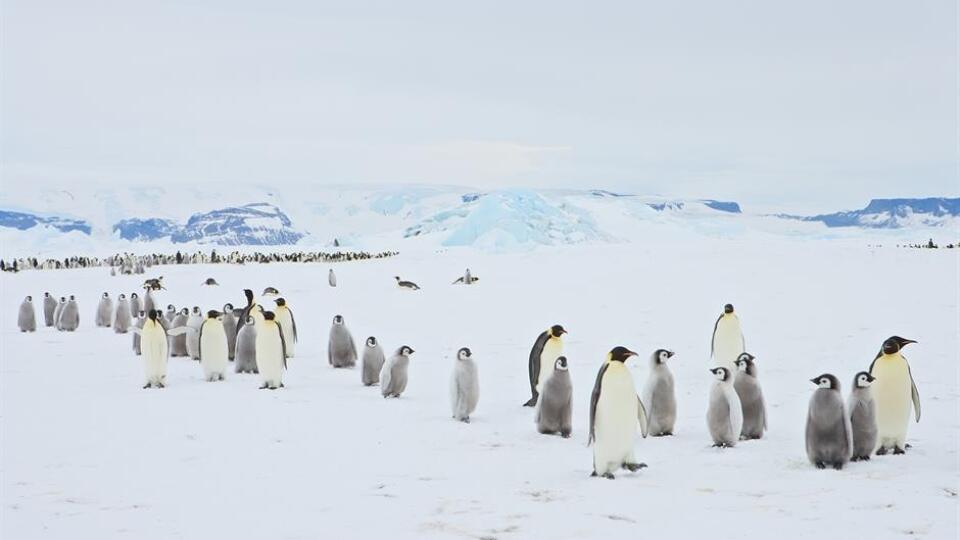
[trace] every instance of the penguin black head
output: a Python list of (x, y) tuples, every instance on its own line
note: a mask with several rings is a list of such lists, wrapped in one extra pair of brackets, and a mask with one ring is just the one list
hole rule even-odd
[(375, 347), (377, 344), (377, 340), (375, 337), (371, 336), (369, 337), (368, 337), (366, 341), (366, 345), (369, 347)]
[(668, 359), (672, 357), (675, 353), (671, 351), (663, 349), (659, 349), (654, 352), (653, 357), (657, 364), (664, 364)]
[(279, 292), (276, 288), (272, 287), (266, 287), (262, 293), (264, 296), (271, 295), (271, 296), (279, 294)]
[(108, 292), (104, 292), (103, 294), (103, 298), (108, 298), (109, 296)]
[(49, 292), (45, 292), (44, 295), (45, 299), (46, 298), (51, 296)]
[(32, 296), (27, 296), (26, 299), (27, 302), (32, 302)]
[(188, 308), (185, 307), (180, 310), (180, 314), (185, 316), (189, 315), (189, 311)]
[(207, 278), (204, 283), (206, 285), (218, 285), (218, 284), (214, 278)]
[(334, 324), (343, 324), (343, 319), (342, 315), (338, 315), (340, 314), (334, 316), (333, 321)]
[(218, 318), (221, 314), (222, 313), (216, 310), (209, 310), (207, 313), (207, 317), (210, 318)]
[(609, 354), (612, 361), (625, 362), (629, 358), (637, 355), (638, 354), (626, 348), (621, 346), (617, 346), (611, 350)]
[(201, 311), (199, 307), (198, 306), (194, 306), (192, 310), (192, 313), (197, 314), (201, 313)]
[(734, 313), (734, 308), (732, 304), (725, 304), (724, 309), (724, 313), (726, 314), (730, 314)]
[(916, 343), (916, 341), (896, 336), (892, 336), (883, 342), (882, 351), (885, 354), (894, 354), (898, 352), (906, 345), (912, 343)]
[(262, 313), (265, 320), (271, 321), (275, 319), (275, 314), (271, 311), (263, 311)]
[(876, 378), (869, 373), (864, 371), (859, 373), (855, 376), (854, 383), (855, 388), (865, 388), (871, 386), (871, 384)]
[(146, 317), (146, 315), (145, 311), (141, 310), (138, 313), (138, 318), (142, 318)]
[(398, 276), (394, 276), (396, 281), (400, 282), (399, 281), (402, 279)]
[(154, 309), (153, 309), (149, 312), (148, 316), (150, 320), (156, 322), (159, 315), (159, 311)]
[(75, 299), (74, 295), (70, 295), (69, 299), (70, 301), (74, 301)]
[(135, 292), (133, 293), (131, 293), (131, 298), (138, 298), (138, 294)]
[(226, 304), (225, 304), (223, 308), (224, 312), (232, 312), (234, 308), (232, 304), (228, 303)]
[(124, 299), (126, 298), (126, 295), (122, 293), (119, 295), (119, 299), (123, 300)]
[(566, 371), (568, 368), (568, 362), (566, 356), (558, 356), (555, 362), (555, 370)]
[(410, 347), (405, 345), (401, 347), (399, 351), (401, 355), (405, 356), (409, 356), (409, 355), (414, 353), (415, 351)]
[(250, 305), (253, 303), (254, 297), (253, 291), (249, 289), (244, 289), (244, 294), (246, 298), (248, 305)]
[(550, 328), (550, 333), (552, 337), (558, 338), (568, 332), (560, 325), (555, 325)]
[(286, 302), (284, 298), (278, 298), (274, 300), (277, 306), (281, 307), (286, 305)]
[(715, 375), (716, 379), (720, 381), (727, 382), (730, 378), (731, 374), (729, 370), (723, 367), (718, 367), (708, 370)]
[(170, 304), (168, 304), (167, 309), (169, 311), (176, 311), (176, 309), (174, 305)]
[(252, 316), (247, 316), (244, 324), (251, 325), (254, 323), (254, 320)]
[(472, 353), (470, 349), (466, 347), (464, 347), (458, 350), (458, 359), (462, 360), (471, 358), (472, 357)]
[(840, 385), (838, 379), (834, 375), (825, 373), (810, 380), (821, 388), (825, 389), (829, 389), (840, 390)]
[(740, 371), (750, 373), (751, 369), (754, 365), (755, 358), (751, 353), (744, 352), (739, 355), (735, 363)]
[(60, 297), (60, 302), (64, 303), (66, 302), (66, 298), (64, 297)]

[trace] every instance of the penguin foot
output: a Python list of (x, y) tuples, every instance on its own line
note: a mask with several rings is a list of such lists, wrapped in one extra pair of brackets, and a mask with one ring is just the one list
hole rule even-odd
[(881, 447), (876, 450), (876, 455), (881, 456), (886, 455), (888, 451), (886, 447)]
[(631, 472), (635, 472), (648, 466), (644, 463), (625, 463), (621, 466)]
[(906, 453), (905, 450), (899, 447), (894, 447), (893, 454), (896, 455), (902, 455)]
[(279, 386), (279, 388), (285, 388), (285, 385), (282, 383), (280, 383)]
[(151, 383), (147, 383), (141, 388), (143, 389), (147, 389), (151, 388), (152, 384)]
[(156, 387), (161, 389), (165, 388), (165, 384), (162, 382), (158, 382), (157, 384), (156, 382)]
[(527, 402), (522, 405), (525, 407), (533, 407), (537, 404), (538, 396), (533, 396)]
[(269, 385), (265, 384), (261, 385), (259, 388), (260, 390), (269, 388)]
[(832, 465), (835, 470), (842, 470), (843, 468), (843, 463), (841, 462), (837, 462)]
[(597, 477), (598, 475), (596, 471), (595, 470), (591, 473), (590, 477)]
[(615, 477), (612, 473), (608, 472), (602, 475), (602, 477), (606, 479), (613, 480), (615, 479)]
[(469, 424), (470, 422), (470, 421), (469, 417), (464, 417), (460, 419), (461, 422)]
[(561, 437), (567, 439), (571, 437), (571, 432), (569, 431), (565, 431), (567, 432), (561, 432)]
[(824, 462), (818, 461), (815, 464), (815, 466), (819, 469), (825, 469), (826, 465)]

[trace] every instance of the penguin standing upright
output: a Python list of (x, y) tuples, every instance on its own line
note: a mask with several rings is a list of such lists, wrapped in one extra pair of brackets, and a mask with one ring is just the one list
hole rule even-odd
[(188, 318), (186, 326), (194, 331), (187, 333), (185, 342), (187, 354), (192, 360), (200, 360), (199, 331), (204, 322), (204, 318), (199, 307), (194, 306), (190, 315)]
[(714, 375), (716, 379), (710, 391), (708, 411), (706, 416), (709, 431), (714, 442), (713, 446), (722, 448), (735, 446), (740, 437), (743, 422), (742, 407), (733, 385), (734, 379), (734, 373), (725, 367), (717, 367), (710, 370)]
[(850, 460), (852, 448), (852, 434), (849, 417), (846, 412), (843, 399), (840, 393), (840, 384), (836, 377), (830, 374), (824, 374), (810, 380), (819, 387), (810, 399), (806, 428), (806, 448), (809, 460), (818, 468), (822, 469), (829, 466), (839, 470)]
[(458, 351), (451, 380), (450, 391), (452, 418), (465, 423), (470, 423), (470, 415), (475, 409), (479, 399), (479, 382), (477, 368), (470, 349), (465, 347)]
[[(170, 356), (179, 357), (187, 356), (186, 336), (181, 334), (176, 336), (170, 336), (169, 352)], [(171, 328), (187, 326), (189, 311), (187, 308), (182, 308), (170, 324)]]
[(736, 372), (735, 360), (745, 351), (745, 344), (739, 319), (731, 304), (725, 304), (723, 312), (716, 321), (711, 342), (711, 356), (715, 366), (726, 367), (731, 374)]
[(275, 313), (268, 311), (264, 311), (262, 320), (256, 323), (256, 360), (262, 382), (260, 389), (269, 389), (273, 390), (284, 387), (282, 380), (283, 371), (286, 366), (286, 355), (284, 349), (284, 342), (281, 328), (275, 320)]
[(241, 326), (236, 338), (235, 359), (235, 372), (240, 373), (258, 373), (256, 357), (256, 348), (257, 326), (255, 319), (251, 316), (248, 316), (246, 322)]
[(151, 310), (148, 315), (148, 319), (140, 332), (141, 336), (141, 350), (144, 357), (145, 381), (144, 389), (153, 387), (164, 388), (168, 353), (167, 334), (159, 323), (159, 311)]
[(535, 420), (538, 432), (545, 434), (553, 434), (558, 433), (564, 438), (569, 438), (572, 432), (572, 386), (566, 357), (560, 355), (555, 362), (554, 370), (542, 387), (542, 392), (538, 401)]
[(159, 309), (160, 303), (157, 297), (157, 293), (160, 289), (159, 281), (155, 288), (150, 284), (145, 284), (145, 291), (142, 310), (149, 314), (151, 310)]
[(239, 335), (241, 327), (247, 323), (247, 318), (252, 316), (254, 320), (253, 323), (255, 324), (262, 320), (262, 315), (254, 298), (254, 292), (250, 289), (244, 289), (244, 294), (247, 302), (241, 313), (237, 318), (237, 334)]
[[(132, 342), (132, 347), (135, 355), (139, 356), (142, 354), (141, 339), (141, 333), (143, 332), (137, 331), (143, 329), (148, 319), (145, 312), (141, 310), (138, 314), (136, 323), (134, 326)], [(158, 317), (158, 323), (160, 318)], [(168, 352), (169, 350), (169, 344), (168, 346)]]
[(356, 364), (357, 355), (354, 341), (351, 334), (345, 325), (342, 315), (336, 315), (333, 320), (328, 345), (328, 360), (329, 364), (336, 368), (352, 367)]
[(911, 403), (915, 416), (915, 422), (919, 422), (921, 413), (920, 398), (908, 361), (902, 354), (902, 348), (915, 341), (897, 336), (892, 336), (883, 342), (881, 349), (876, 356), (868, 371), (877, 380), (873, 385), (873, 393), (875, 401), (879, 443), (877, 454), (883, 455), (892, 450), (894, 454), (904, 454), (907, 447), (906, 440), (911, 408)]
[(131, 324), (131, 319), (130, 304), (123, 293), (118, 298), (113, 326), (115, 333), (121, 334), (123, 333), (127, 333)]
[(276, 307), (274, 311), (276, 320), (280, 326), (283, 333), (287, 358), (292, 358), (294, 354), (295, 345), (297, 341), (297, 329), (295, 319), (284, 298), (275, 298)]
[(738, 357), (736, 363), (738, 369), (733, 385), (741, 404), (743, 422), (740, 436), (741, 440), (761, 439), (767, 428), (767, 419), (764, 396), (757, 375), (757, 369), (754, 356), (745, 352)]
[(563, 353), (563, 343), (560, 337), (568, 332), (560, 325), (555, 325), (540, 334), (536, 340), (530, 352), (528, 363), (528, 371), (531, 393), (531, 397), (523, 406), (532, 407), (536, 405), (542, 383), (548, 379), (554, 367), (556, 359)]
[(160, 322), (164, 327), (169, 329), (172, 325), (178, 314), (176, 307), (172, 304), (168, 304), (165, 314)]
[(46, 327), (53, 327), (55, 320), (54, 315), (57, 305), (57, 301), (49, 292), (45, 292), (43, 306), (44, 322)]
[(18, 313), (18, 327), (21, 332), (36, 332), (36, 315), (34, 305), (32, 300), (32, 296), (27, 296), (21, 304)]
[(228, 345), (228, 360), (233, 361), (235, 357), (237, 321), (232, 304), (228, 303), (223, 306), (222, 321)]
[(337, 285), (337, 279), (333, 269), (331, 269), (333, 268), (329, 269), (328, 278), (328, 282), (330, 287), (336, 287)]
[(228, 363), (228, 352), (227, 339), (221, 313), (215, 310), (207, 312), (207, 317), (200, 326), (198, 343), (200, 363), (204, 373), (205, 380), (209, 382), (225, 380), (225, 373)]
[(642, 403), (637, 394), (632, 376), (625, 364), (627, 359), (638, 355), (621, 345), (611, 350), (599, 371), (591, 397), (588, 445), (593, 444), (593, 476), (600, 476), (610, 479), (614, 478), (614, 472), (622, 468), (634, 472), (646, 466), (636, 460), (634, 452), (635, 438), (639, 421), (643, 437), (647, 436), (647, 416)]
[(73, 332), (79, 327), (79, 308), (75, 297), (71, 295), (62, 310), (60, 316), (60, 328), (65, 331)]
[(397, 398), (406, 390), (408, 379), (409, 356), (415, 352), (410, 346), (403, 345), (397, 350), (384, 365), (381, 371), (380, 378), (381, 392), (384, 398), (392, 397)]
[(381, 370), (385, 361), (384, 353), (375, 336), (369, 336), (366, 341), (362, 357), (362, 364), (361, 375), (362, 383), (366, 386), (371, 386), (378, 383)]
[(129, 302), (129, 307), (130, 313), (134, 316), (140, 312), (142, 308), (142, 304), (138, 295), (135, 291), (130, 295)]
[(63, 309), (66, 305), (66, 301), (67, 301), (65, 297), (60, 297), (59, 301), (56, 306), (54, 312), (53, 319), (54, 317), (54, 326), (57, 330), (62, 331), (63, 329), (61, 326), (61, 317)]
[(107, 327), (111, 326), (111, 319), (113, 311), (113, 302), (108, 293), (104, 292), (99, 302), (95, 319), (95, 325), (98, 327)]
[(852, 452), (851, 461), (869, 460), (876, 447), (878, 429), (876, 421), (876, 406), (873, 398), (871, 385), (876, 379), (866, 372), (859, 372), (855, 376), (851, 393), (848, 402), (847, 410), (850, 417), (852, 438)]
[(673, 357), (674, 352), (663, 349), (658, 349), (651, 355), (649, 376), (641, 392), (641, 398), (649, 418), (649, 431), (652, 436), (668, 436), (673, 434), (677, 414), (675, 393), (673, 376), (667, 364), (667, 360)]

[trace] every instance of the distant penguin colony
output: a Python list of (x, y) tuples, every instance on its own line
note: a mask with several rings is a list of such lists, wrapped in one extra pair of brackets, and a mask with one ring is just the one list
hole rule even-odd
[[(258, 374), (261, 389), (284, 389), (284, 374), (299, 342), (296, 320), (287, 299), (276, 287), (266, 286), (260, 296), (273, 298), (274, 311), (267, 311), (257, 302), (252, 289), (244, 289), (245, 307), (236, 310), (231, 302), (223, 304), (221, 310), (167, 306), (165, 315), (160, 310), (158, 294), (166, 290), (162, 276), (143, 281), (144, 296), (101, 293), (94, 317), (95, 327), (110, 328), (117, 334), (132, 333), (132, 351), (143, 358), (144, 388), (165, 388), (169, 356), (197, 359), (205, 382), (225, 381), (231, 360), (238, 374)], [(901, 351), (914, 340), (893, 336), (885, 340), (868, 368), (855, 374), (848, 399), (843, 400), (839, 379), (827, 372), (811, 380), (817, 387), (809, 401), (804, 442), (808, 459), (817, 468), (843, 469), (848, 463), (870, 460), (872, 455), (905, 454), (911, 413), (916, 422), (920, 419), (920, 397), (909, 364)], [(590, 397), (587, 439), (593, 454), (591, 475), (611, 479), (621, 470), (635, 472), (647, 466), (636, 458), (636, 435), (660, 437), (674, 435), (677, 421), (677, 389), (670, 365), (675, 352), (659, 347), (650, 356), (648, 373), (639, 393), (626, 363), (638, 354), (620, 345), (610, 350), (598, 371)], [(713, 326), (710, 350), (712, 382), (709, 388), (706, 427), (714, 447), (733, 448), (740, 442), (762, 439), (768, 428), (768, 413), (755, 356), (746, 351), (740, 320), (732, 305), (727, 303)], [(556, 323), (538, 335), (526, 360), (530, 397), (523, 405), (533, 407), (536, 432), (568, 438), (572, 435), (573, 390), (568, 359), (563, 353), (564, 327)], [(372, 335), (365, 340), (360, 355), (342, 315), (334, 315), (327, 346), (328, 364), (335, 368), (353, 368), (359, 359), (362, 386), (379, 385), (383, 398), (401, 398), (408, 386), (413, 348), (402, 344), (387, 358), (379, 340)], [(480, 387), (478, 364), (470, 347), (460, 347), (451, 363), (449, 416), (460, 422), (470, 423), (479, 403)], [(76, 295), (58, 297), (45, 291), (42, 306), (43, 326), (74, 333), (80, 326), (80, 310)], [(163, 262), (164, 258), (111, 258), (111, 272), (127, 275)], [(37, 312), (31, 295), (19, 304), (17, 323), (21, 333), (37, 331)], [(251, 259), (237, 255), (230, 263), (283, 261), (266, 255)], [(478, 280), (468, 268), (453, 284), (474, 285)], [(416, 283), (394, 276), (398, 288), (419, 291)], [(328, 286), (338, 286), (333, 268), (328, 269)], [(220, 285), (210, 277), (199, 286), (210, 287)], [(199, 255), (189, 263), (214, 262)], [(294, 259), (289, 262), (316, 262), (322, 259)], [(85, 267), (71, 262), (56, 268)]]

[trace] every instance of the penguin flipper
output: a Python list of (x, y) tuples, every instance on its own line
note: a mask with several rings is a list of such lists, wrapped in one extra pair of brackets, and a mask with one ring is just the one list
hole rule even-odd
[(298, 340), (297, 328), (294, 316), (292, 311), (288, 307), (288, 312), (290, 315), (293, 341), (295, 344)]
[(181, 327), (172, 328), (167, 331), (168, 336), (176, 336), (187, 333), (192, 332), (197, 332), (197, 330), (193, 328), (186, 326), (179, 326)]
[(137, 336), (142, 335), (142, 329), (136, 326), (133, 326), (129, 329), (132, 330)]
[(201, 325), (199, 330), (198, 345), (197, 347), (198, 351), (198, 359), (202, 364), (202, 349), (203, 351), (202, 343), (202, 339), (203, 329), (206, 324), (205, 320)]
[(600, 368), (598, 373), (591, 397), (589, 424), (589, 432), (588, 445), (592, 443), (595, 439), (595, 428), (596, 412), (601, 392), (602, 382), (603, 377), (610, 364), (606, 363)]
[(647, 412), (641, 399), (637, 395), (638, 409), (638, 420), (640, 425), (642, 437), (647, 439), (648, 433), (648, 417)]
[[(910, 378), (911, 386), (911, 394), (915, 415), (915, 422), (919, 422), (921, 415), (921, 411), (920, 396), (910, 369), (909, 363), (907, 363), (908, 370), (908, 374)], [(904, 358), (904, 359), (906, 363), (906, 358)]]
[(713, 332), (711, 336), (711, 342), (710, 346), (711, 356), (712, 358), (714, 354), (715, 342), (715, 337), (717, 329), (719, 322), (722, 318), (722, 313), (717, 319), (714, 326)]
[(536, 388), (539, 381), (540, 365), (540, 358), (549, 335), (549, 330), (540, 334), (535, 342), (530, 354), (528, 366), (530, 384), (533, 403), (528, 402), (529, 406), (533, 406), (536, 400), (537, 392)]
[(273, 321), (276, 326), (278, 334), (279, 334), (281, 342), (282, 355), (283, 361), (283, 365), (284, 369), (287, 369), (287, 365), (286, 342), (283, 333), (282, 328), (278, 322)]

